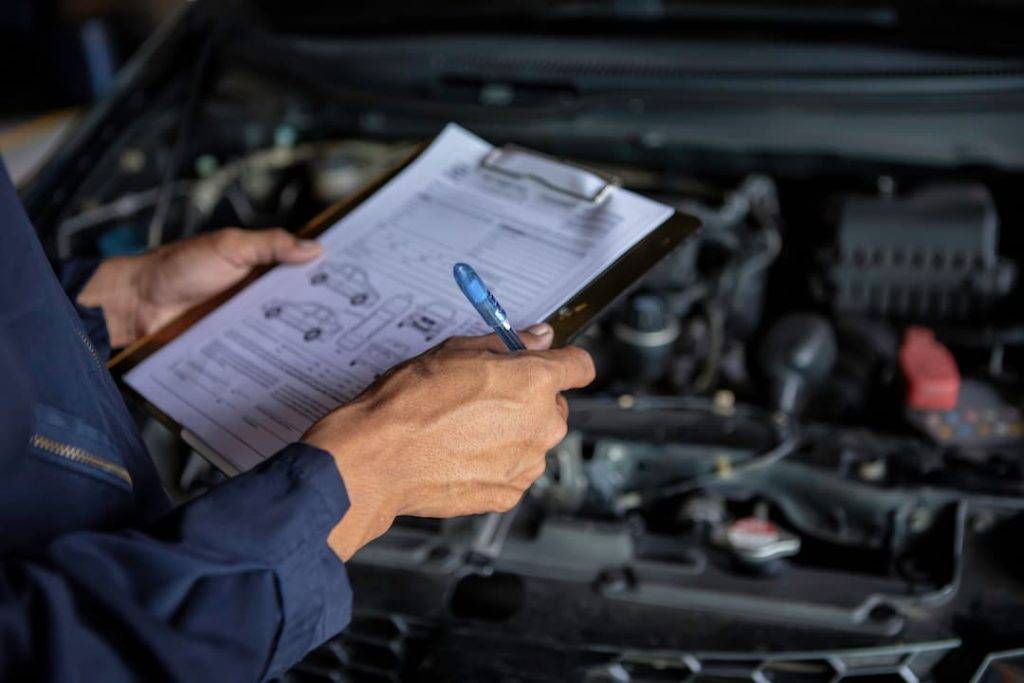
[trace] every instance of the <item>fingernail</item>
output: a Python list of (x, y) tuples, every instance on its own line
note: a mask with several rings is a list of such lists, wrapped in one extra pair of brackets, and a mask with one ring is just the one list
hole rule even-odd
[(545, 337), (553, 334), (553, 329), (549, 324), (543, 323), (539, 323), (531, 326), (527, 329), (528, 332), (536, 336)]
[(297, 247), (302, 250), (306, 251), (319, 250), (321, 247), (320, 243), (314, 240), (305, 239), (301, 239), (297, 241)]

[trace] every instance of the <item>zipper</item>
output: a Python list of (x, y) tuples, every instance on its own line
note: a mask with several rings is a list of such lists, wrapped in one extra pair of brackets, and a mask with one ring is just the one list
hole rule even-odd
[(36, 433), (32, 438), (32, 445), (35, 447), (62, 458), (88, 466), (120, 479), (130, 486), (134, 485), (130, 475), (125, 468), (93, 454), (84, 449), (61, 442)]
[(76, 328), (76, 332), (94, 360), (98, 367), (102, 368), (103, 364), (93, 344), (86, 333), (81, 330)]

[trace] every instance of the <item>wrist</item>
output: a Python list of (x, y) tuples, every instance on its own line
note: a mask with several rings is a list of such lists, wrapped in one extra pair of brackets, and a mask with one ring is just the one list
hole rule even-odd
[(131, 257), (126, 256), (107, 259), (102, 262), (82, 289), (75, 301), (82, 306), (102, 309), (106, 322), (111, 344), (114, 348), (128, 345), (140, 336), (138, 324), (139, 296), (139, 287), (138, 282), (142, 272), (143, 256)]
[(384, 440), (372, 425), (372, 421), (357, 404), (349, 404), (332, 413), (328, 421), (315, 424), (302, 438), (303, 442), (325, 451), (332, 457), (344, 484), (349, 501), (349, 509), (331, 532), (328, 539), (329, 546), (345, 562), (359, 549), (388, 530), (400, 508), (396, 496), (396, 481), (385, 481), (384, 474), (388, 469), (380, 460)]

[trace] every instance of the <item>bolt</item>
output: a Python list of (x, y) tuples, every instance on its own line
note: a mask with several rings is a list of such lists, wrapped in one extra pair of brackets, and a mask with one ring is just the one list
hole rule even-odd
[(887, 175), (883, 175), (877, 178), (877, 188), (880, 195), (885, 198), (890, 198), (894, 196), (896, 192), (896, 180), (891, 176)]
[(858, 475), (860, 479), (870, 482), (877, 482), (883, 480), (886, 474), (886, 464), (884, 460), (880, 459), (875, 459), (861, 462), (858, 467)]
[(996, 518), (993, 512), (985, 511), (983, 512), (978, 512), (973, 515), (971, 521), (971, 527), (974, 532), (979, 533), (987, 533), (995, 526)]
[(136, 173), (140, 171), (144, 168), (146, 161), (146, 156), (142, 151), (136, 148), (128, 148), (122, 154), (119, 160), (119, 164), (122, 170), (127, 173)]
[(732, 415), (735, 407), (735, 394), (729, 390), (719, 390), (714, 393), (713, 398), (713, 407), (715, 412), (720, 415)]
[(909, 522), (910, 529), (914, 532), (919, 533), (925, 531), (931, 525), (932, 519), (931, 511), (925, 508), (916, 508), (910, 513)]

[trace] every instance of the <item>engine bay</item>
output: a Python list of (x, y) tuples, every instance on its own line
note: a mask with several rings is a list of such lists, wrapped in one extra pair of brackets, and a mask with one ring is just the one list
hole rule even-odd
[[(1007, 590), (1018, 570), (1011, 551), (986, 558), (983, 584), (973, 584), (975, 562), (1008, 539), (1020, 516), (1018, 456), (1022, 441), (1010, 343), (997, 331), (976, 326), (1000, 299), (973, 290), (966, 271), (951, 290), (919, 271), (947, 260), (1005, 269), (1008, 287), (1015, 267), (1005, 252), (957, 256), (940, 220), (928, 221), (927, 238), (914, 244), (844, 244), (856, 206), (879, 211), (871, 225), (886, 239), (915, 219), (900, 213), (910, 205), (928, 212), (929, 197), (946, 205), (933, 216), (984, 216), (989, 196), (981, 187), (924, 188), (907, 195), (838, 195), (836, 240), (802, 255), (804, 237), (788, 228), (774, 181), (753, 175), (730, 190), (716, 207), (686, 197), (679, 204), (701, 216), (706, 227), (696, 248), (673, 255), (607, 318), (580, 341), (596, 358), (601, 386), (571, 398), (571, 435), (549, 455), (548, 469), (521, 505), (496, 523), (427, 525), (410, 519), (365, 551), (360, 562), (375, 579), (381, 568), (441, 577), (443, 591), (409, 585), (464, 651), (484, 652), (476, 666), (455, 655), (437, 670), (453, 678), (491, 675), (507, 652), (509, 670), (522, 670), (510, 641), (537, 653), (526, 633), (552, 628), (551, 652), (562, 674), (594, 680), (778, 680), (919, 680), (954, 666), (962, 627), (989, 610), (1010, 610)], [(897, 267), (907, 258), (921, 278), (910, 291), (900, 276), (889, 291), (870, 266)], [(984, 220), (963, 231), (981, 240)], [(368, 648), (354, 631), (344, 641)], [(795, 266), (802, 256), (821, 267)], [(731, 629), (738, 619), (757, 628)], [(696, 620), (679, 628), (682, 613)]]
[[(625, 185), (702, 219), (700, 238), (666, 259), (578, 341), (596, 359), (597, 384), (569, 397), (571, 434), (548, 455), (548, 469), (516, 509), (503, 515), (446, 520), (403, 519), (348, 564), (357, 597), (352, 626), (288, 674), (286, 680), (862, 681), (968, 680), (987, 655), (1017, 649), (1024, 640), (1024, 558), (1017, 546), (1024, 515), (1021, 277), (1024, 240), (1020, 172), (820, 159), (796, 164), (739, 155), (723, 165), (667, 164), (662, 153), (623, 159), (596, 146), (550, 139), (543, 151), (570, 155), (624, 178)], [(124, 254), (227, 225), (297, 227), (408, 158), (425, 138), (396, 131), (374, 135), (372, 113), (338, 115), (305, 93), (267, 87), (249, 67), (226, 68), (202, 97), (193, 80), (172, 81), (138, 103), (130, 125), (99, 128), (104, 143), (78, 171), (81, 181), (34, 211), (50, 250), (58, 257)], [(186, 499), (217, 480), (218, 474), (153, 422), (143, 432), (170, 489)], [(503, 127), (508, 141), (534, 141), (527, 122)], [(208, 57), (201, 45), (194, 62), (199, 71)]]

